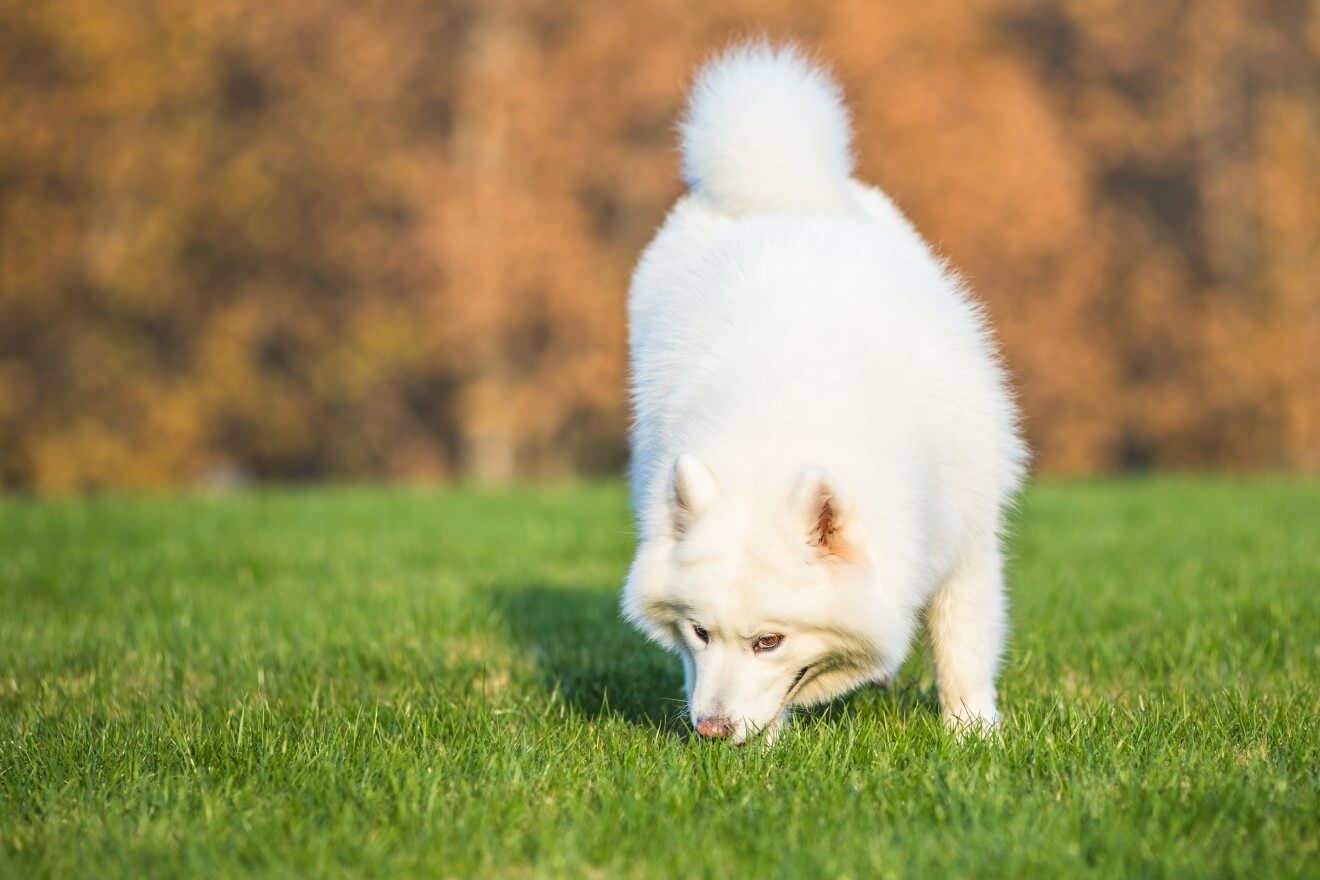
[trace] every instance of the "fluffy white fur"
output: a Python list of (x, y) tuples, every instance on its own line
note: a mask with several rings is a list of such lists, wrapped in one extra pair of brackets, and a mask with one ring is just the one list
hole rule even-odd
[(848, 185), (853, 169), (850, 126), (840, 90), (828, 76), (813, 67), (793, 48), (776, 51), (766, 43), (746, 45), (720, 62), (706, 67), (696, 81), (682, 126), (683, 176), (693, 190), (702, 192), (722, 212), (730, 216), (773, 211), (846, 211), (851, 201)]
[(995, 678), (1007, 630), (999, 544), (1004, 512), (1021, 483), (1027, 454), (1017, 429), (1017, 413), (982, 311), (885, 195), (852, 179), (849, 125), (837, 86), (796, 51), (756, 45), (735, 49), (712, 62), (698, 78), (683, 128), (684, 170), (693, 191), (678, 202), (635, 270), (629, 304), (634, 408), (632, 486), (640, 544), (623, 593), (623, 611), (644, 633), (678, 653), (684, 665), (692, 721), (702, 733), (743, 742), (760, 731), (774, 735), (794, 706), (825, 701), (867, 682), (889, 680), (901, 664), (925, 612), (946, 720), (953, 726), (997, 722)]

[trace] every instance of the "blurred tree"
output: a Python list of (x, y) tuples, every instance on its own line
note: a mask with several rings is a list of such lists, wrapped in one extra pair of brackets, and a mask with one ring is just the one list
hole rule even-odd
[(747, 29), (807, 43), (835, 67), (855, 108), (862, 174), (887, 188), (989, 304), (1014, 371), (1040, 468), (1070, 472), (1152, 467), (1320, 468), (1320, 11), (1309, 2), (1152, 4), (1132, 0), (923, 2), (740, 0), (724, 5), (486, 0), (261, 4), (252, 0), (0, 1), (0, 486), (58, 492), (110, 485), (152, 486), (231, 478), (505, 478), (616, 470), (624, 456), (624, 297), (632, 262), (677, 193), (673, 124), (694, 64)]

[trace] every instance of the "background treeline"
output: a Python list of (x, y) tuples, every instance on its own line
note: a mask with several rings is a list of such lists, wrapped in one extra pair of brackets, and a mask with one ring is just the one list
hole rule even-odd
[(0, 0), (0, 487), (63, 491), (111, 485), (149, 486), (235, 478), (503, 478), (617, 470), (625, 458), (624, 298), (631, 264), (677, 193), (673, 124), (692, 65), (737, 34), (795, 37), (832, 63), (854, 106), (862, 175), (886, 188), (988, 302), (1016, 377), (1039, 469), (1068, 473), (1151, 467), (1303, 469), (1320, 468), (1320, 5), (1307, 2), (1010, 2), (1006, 0), (689, 2), (254, 0)]

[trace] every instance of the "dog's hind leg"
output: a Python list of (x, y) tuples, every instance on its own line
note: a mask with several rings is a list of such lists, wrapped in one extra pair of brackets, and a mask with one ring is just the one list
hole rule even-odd
[(997, 547), (992, 544), (966, 560), (935, 594), (928, 607), (927, 624), (935, 662), (937, 683), (946, 724), (955, 730), (988, 729), (998, 724), (995, 681), (1006, 638), (1007, 620), (1001, 557)]

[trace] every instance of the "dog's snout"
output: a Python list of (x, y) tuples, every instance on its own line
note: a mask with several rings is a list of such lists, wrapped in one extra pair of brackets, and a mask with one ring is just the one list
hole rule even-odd
[(733, 726), (731, 719), (720, 717), (710, 717), (704, 716), (697, 719), (695, 727), (700, 736), (710, 739), (726, 739), (731, 735)]

